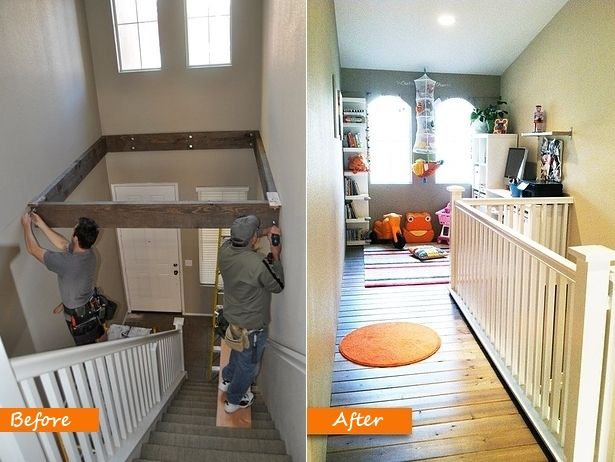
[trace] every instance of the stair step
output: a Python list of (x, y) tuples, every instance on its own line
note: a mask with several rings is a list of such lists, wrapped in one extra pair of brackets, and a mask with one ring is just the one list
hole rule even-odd
[(243, 439), (230, 437), (219, 438), (221, 437), (198, 435), (192, 435), (154, 431), (150, 434), (149, 443), (154, 444), (172, 446), (177, 446), (189, 448), (212, 449), (224, 451), (249, 452), (271, 454), (286, 454), (284, 443), (280, 440)]
[(274, 429), (241, 428), (221, 427), (178, 423), (159, 421), (156, 426), (156, 430), (169, 433), (177, 433), (193, 435), (200, 435), (225, 438), (226, 437), (251, 439), (272, 440), (281, 439), (278, 430)]
[[(176, 398), (171, 404), (172, 406), (180, 408), (187, 408), (210, 409), (216, 409), (218, 404), (218, 398), (210, 400), (181, 400)], [(253, 412), (267, 412), (267, 409), (265, 405), (262, 401), (255, 400), (254, 404), (252, 406)]]
[[(197, 425), (205, 425), (215, 427), (216, 425), (216, 417), (198, 415), (174, 414), (165, 413), (162, 419), (163, 422)], [(274, 429), (274, 423), (270, 420), (255, 420), (253, 419), (251, 423), (252, 429)]]
[(223, 451), (210, 449), (192, 448), (188, 448), (177, 446), (170, 446), (147, 443), (143, 445), (141, 456), (147, 459), (161, 459), (166, 461), (179, 462), (183, 462), (189, 460), (197, 461), (204, 460), (208, 460), (224, 462), (291, 462), (290, 456), (278, 454), (261, 454), (230, 451)]
[[(172, 414), (192, 415), (209, 416), (216, 416), (216, 409), (197, 408), (189, 407), (179, 407), (172, 404), (167, 410), (167, 413)], [(261, 412), (257, 409), (252, 411), (252, 421), (257, 420), (272, 420), (267, 412)]]

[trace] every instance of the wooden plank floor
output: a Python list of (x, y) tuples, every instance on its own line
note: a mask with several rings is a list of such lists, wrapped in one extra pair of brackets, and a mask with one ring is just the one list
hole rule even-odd
[(332, 436), (328, 438), (327, 461), (403, 461), (426, 460), (449, 461), (469, 460), (476, 461), (543, 461), (548, 459), (508, 395), (471, 333), (459, 311), (448, 295), (448, 288), (446, 284), (364, 289), (363, 248), (347, 249), (342, 287), (342, 294), (337, 335), (337, 344), (348, 333), (357, 328), (378, 322), (399, 320), (419, 323), (431, 327), (441, 336), (442, 345), (439, 351), (428, 359), (412, 365), (392, 368), (368, 368), (346, 361), (336, 350), (333, 377), (331, 406), (408, 407), (413, 408), (413, 431), (411, 435), (397, 436)]

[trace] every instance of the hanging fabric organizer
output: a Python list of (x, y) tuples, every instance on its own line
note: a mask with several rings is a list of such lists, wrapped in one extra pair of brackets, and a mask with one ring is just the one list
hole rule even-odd
[(417, 128), (413, 152), (418, 155), (412, 166), (412, 172), (426, 183), (426, 178), (433, 175), (444, 161), (435, 161), (436, 147), (436, 140), (434, 123), (435, 111), (434, 99), (435, 81), (429, 78), (425, 72), (420, 78), (415, 80), (416, 94), (416, 114)]
[(434, 160), (435, 154), (434, 108), (434, 99), (435, 81), (428, 77), (426, 73), (419, 78), (414, 80), (416, 89), (416, 114), (417, 128), (413, 152), (419, 154), (425, 155), (427, 161)]

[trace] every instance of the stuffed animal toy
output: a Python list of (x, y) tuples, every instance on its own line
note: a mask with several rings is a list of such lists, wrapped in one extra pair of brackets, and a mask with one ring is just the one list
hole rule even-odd
[(406, 243), (404, 236), (400, 229), (401, 219), (401, 215), (394, 213), (390, 213), (385, 215), (384, 215), (382, 220), (375, 220), (373, 227), (373, 231), (376, 236), (376, 241), (389, 240), (393, 240), (393, 246), (398, 249), (403, 249)]
[(428, 162), (421, 158), (416, 160), (412, 166), (412, 171), (416, 176), (421, 177), (427, 177), (433, 175), (439, 167), (443, 164), (442, 160), (438, 161)]
[(427, 212), (406, 212), (404, 226), (402, 231), (406, 242), (411, 243), (421, 243), (432, 242), (434, 238), (434, 232), (431, 220), (431, 215)]
[(348, 162), (348, 170), (350, 170), (354, 173), (360, 172), (364, 172), (368, 171), (368, 169), (361, 155), (354, 155), (349, 157)]

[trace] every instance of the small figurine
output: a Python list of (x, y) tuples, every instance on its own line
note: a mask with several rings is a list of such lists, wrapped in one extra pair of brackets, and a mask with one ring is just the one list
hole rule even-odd
[(496, 134), (506, 134), (507, 132), (508, 119), (504, 118), (496, 118), (494, 124), (494, 129), (493, 133)]
[(545, 113), (541, 105), (536, 105), (535, 110), (533, 114), (534, 128), (534, 132), (543, 132), (545, 129)]

